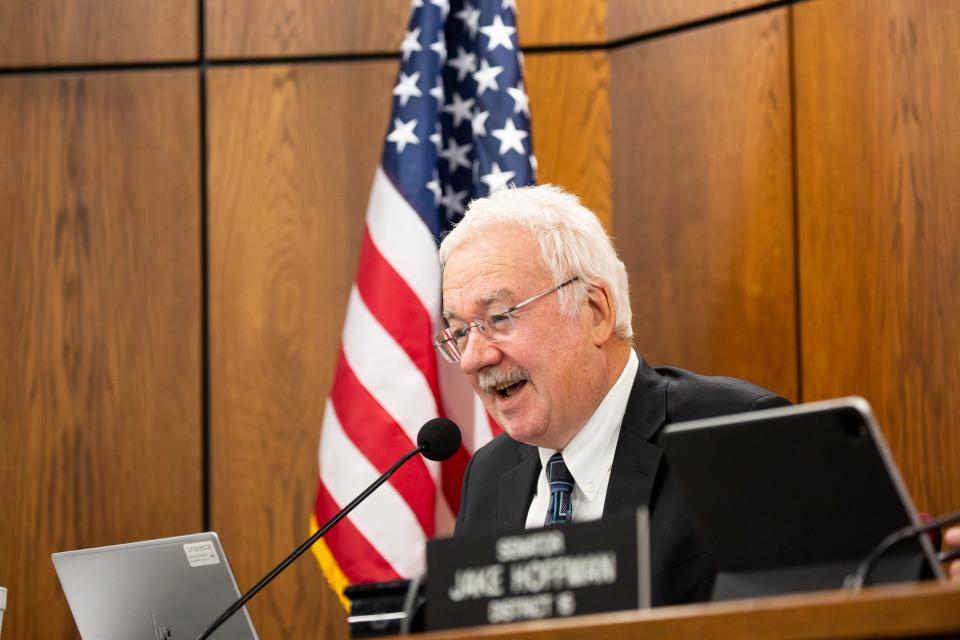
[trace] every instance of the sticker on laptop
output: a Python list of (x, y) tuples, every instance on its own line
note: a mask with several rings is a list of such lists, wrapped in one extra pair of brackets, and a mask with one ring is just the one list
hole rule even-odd
[(197, 542), (184, 544), (183, 547), (188, 561), (191, 567), (198, 567), (219, 564), (220, 560), (213, 542), (208, 541)]

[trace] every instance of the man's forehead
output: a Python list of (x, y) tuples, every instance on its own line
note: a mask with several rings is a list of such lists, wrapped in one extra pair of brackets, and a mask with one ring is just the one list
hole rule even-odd
[(550, 275), (540, 258), (538, 246), (527, 230), (513, 225), (487, 230), (484, 234), (473, 237), (449, 255), (442, 273), (442, 288), (444, 317), (474, 317), (492, 305), (516, 302), (516, 296), (522, 293), (535, 282), (550, 280)]
[[(475, 293), (470, 293), (468, 299), (459, 299), (459, 296), (453, 296), (453, 301), (444, 296), (444, 303), (443, 318), (459, 317), (457, 312), (466, 313), (470, 310), (482, 309), (495, 304), (501, 303), (514, 297), (515, 293), (510, 287), (494, 285), (492, 288), (482, 289)], [(450, 308), (455, 305), (464, 309), (458, 309)]]

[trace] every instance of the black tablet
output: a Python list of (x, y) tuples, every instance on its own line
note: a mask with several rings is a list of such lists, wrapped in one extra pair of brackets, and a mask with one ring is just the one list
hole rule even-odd
[[(668, 465), (677, 478), (719, 571), (713, 591), (715, 600), (841, 588), (847, 575), (855, 573), (858, 564), (889, 534), (902, 527), (918, 524), (916, 512), (866, 400), (854, 397), (667, 425), (658, 437)], [(869, 584), (944, 577), (928, 539), (924, 536), (896, 546), (873, 570)]]

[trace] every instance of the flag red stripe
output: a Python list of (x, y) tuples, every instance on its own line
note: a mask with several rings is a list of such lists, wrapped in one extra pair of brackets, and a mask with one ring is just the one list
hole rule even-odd
[[(341, 351), (339, 357), (330, 398), (344, 433), (380, 473), (384, 473), (402, 455), (416, 446), (402, 429), (358, 380)], [(435, 528), (435, 484), (420, 456), (410, 460), (388, 480), (412, 510), (427, 536), (432, 536)]]
[[(348, 517), (342, 520), (324, 536), (324, 540), (344, 575), (350, 583), (386, 581), (397, 580), (401, 577), (356, 528)], [(321, 479), (319, 483), (314, 512), (320, 528), (341, 509), (329, 494)]]
[(501, 434), (503, 430), (500, 426), (492, 417), (489, 413), (486, 413), (488, 423), (491, 429), (492, 438), (495, 438)]
[(389, 334), (402, 348), (425, 377), (432, 391), (436, 405), (440, 406), (440, 396), (437, 372), (437, 361), (432, 348), (433, 325), (428, 313), (415, 293), (378, 250), (369, 233), (369, 228), (365, 226), (361, 249), (361, 253), (356, 282), (359, 293), (371, 313)]
[[(371, 313), (407, 354), (424, 375), (433, 393), (439, 414), (443, 415), (438, 382), (437, 361), (431, 344), (433, 328), (430, 317), (411, 288), (379, 251), (370, 236), (369, 228), (365, 227), (357, 278), (358, 291)], [(454, 458), (444, 464), (442, 474), (443, 481), (442, 490), (447, 502), (454, 514), (458, 513), (462, 478), (470, 455), (462, 446)]]

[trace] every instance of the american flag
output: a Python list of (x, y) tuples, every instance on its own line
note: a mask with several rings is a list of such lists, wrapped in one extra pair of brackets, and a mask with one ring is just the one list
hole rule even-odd
[(443, 414), (459, 423), (465, 436), (462, 450), (442, 465), (418, 457), (412, 460), (313, 547), (322, 569), (337, 594), (347, 585), (414, 577), (424, 570), (424, 541), (451, 532), (459, 504), (462, 476), (470, 454), (498, 432), (456, 368), (439, 362), (430, 341), (441, 328), (440, 274), (436, 251), (440, 239), (462, 216), (467, 202), (511, 185), (533, 184), (536, 162), (531, 152), (530, 115), (517, 37), (515, 0), (413, 0), (411, 19), (401, 45), (401, 59), (388, 131), (368, 206), (358, 272), (350, 296), (335, 377), (326, 407), (319, 450), (319, 484), (311, 530), (326, 521), (413, 446), (421, 424)]

